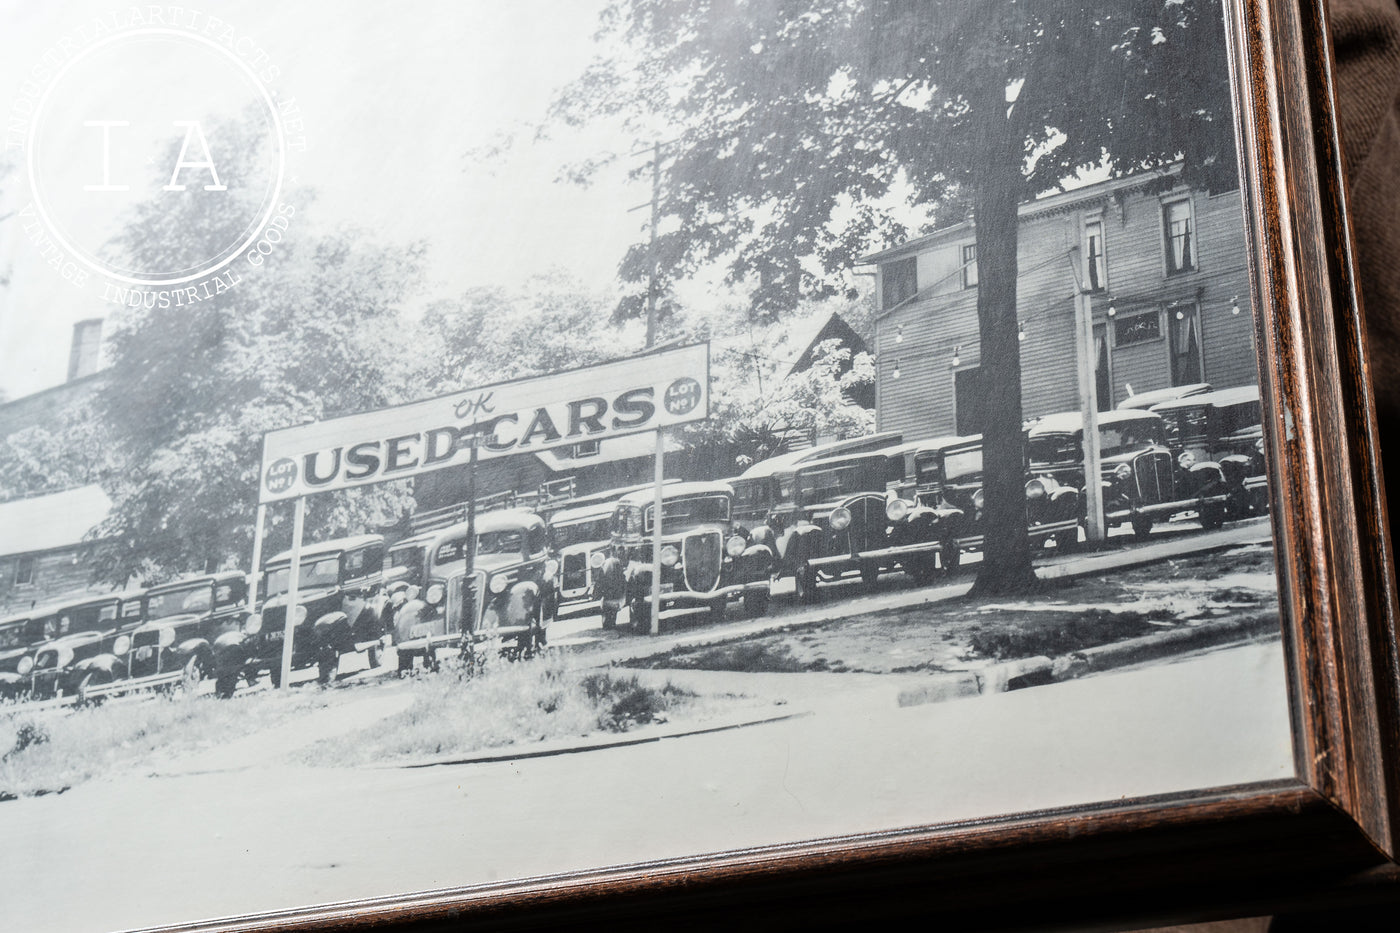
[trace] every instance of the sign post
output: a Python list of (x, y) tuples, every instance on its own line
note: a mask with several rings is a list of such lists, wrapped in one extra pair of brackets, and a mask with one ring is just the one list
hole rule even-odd
[(650, 634), (657, 635), (660, 629), (661, 563), (663, 512), (664, 460), (664, 429), (657, 429), (656, 434), (654, 460), (654, 498), (652, 572), (650, 627)]
[(1085, 499), (1087, 510), (1086, 536), (1089, 542), (1101, 542), (1105, 538), (1100, 445), (1094, 375), (1094, 351), (1091, 294), (1081, 288), (1076, 295), (1076, 344), (1077, 348), (1079, 393), (1081, 402), (1085, 480)]
[(248, 591), (248, 604), (251, 608), (256, 605), (259, 582), (261, 577), (261, 558), (262, 544), (265, 528), (266, 504), (259, 504), (256, 511), (251, 570), (247, 581)]
[(290, 563), (285, 606), (284, 634), (280, 670), (280, 688), (290, 687), (294, 633), (296, 622), (296, 611), (298, 606), (300, 562), (304, 524), (305, 508), (305, 496), (300, 496), (295, 499), (294, 510), (293, 536), (290, 554)]

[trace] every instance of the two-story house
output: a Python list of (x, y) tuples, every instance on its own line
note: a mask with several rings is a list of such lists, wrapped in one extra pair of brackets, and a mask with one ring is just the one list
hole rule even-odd
[[(1020, 206), (1017, 290), (1024, 416), (1079, 409), (1077, 353), (1093, 354), (1098, 408), (1107, 409), (1140, 392), (1206, 381), (1217, 388), (1258, 383), (1242, 202), (1239, 190), (1212, 194), (1188, 188), (1155, 173), (1101, 182), (1040, 198)], [(899, 430), (909, 439), (980, 432), (982, 399), (977, 310), (976, 228), (970, 220), (863, 258), (876, 266), (880, 308), (876, 329), (878, 430)], [(1075, 307), (1081, 293), (1088, 293), (1093, 321), (1093, 347), (1081, 347), (1076, 339)]]

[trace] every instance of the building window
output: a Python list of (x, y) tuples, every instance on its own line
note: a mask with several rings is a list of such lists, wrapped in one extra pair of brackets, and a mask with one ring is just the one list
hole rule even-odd
[(1189, 199), (1169, 203), (1163, 206), (1164, 229), (1166, 240), (1166, 265), (1168, 275), (1190, 271), (1196, 269), (1195, 243), (1194, 230)]
[(1113, 346), (1120, 347), (1157, 340), (1161, 338), (1161, 328), (1160, 311), (1153, 310), (1148, 312), (1129, 315), (1120, 315), (1112, 320), (1114, 331)]
[(967, 289), (975, 287), (978, 283), (978, 277), (976, 257), (976, 244), (968, 244), (961, 247), (962, 279), (962, 288)]
[(888, 310), (914, 296), (917, 292), (917, 261), (915, 257), (884, 264), (882, 268), (882, 289), (883, 309)]
[(32, 585), (34, 581), (35, 565), (35, 558), (31, 555), (21, 555), (16, 559), (14, 575), (14, 585), (19, 586)]
[(1104, 251), (1103, 224), (1098, 219), (1085, 222), (1084, 234), (1085, 280), (1087, 288), (1093, 291), (1101, 291), (1107, 287), (1106, 265)]
[(1199, 317), (1195, 306), (1177, 308), (1169, 313), (1169, 333), (1171, 377), (1173, 386), (1188, 385), (1204, 382), (1203, 364)]
[(954, 371), (954, 399), (955, 431), (957, 435), (964, 436), (982, 433), (984, 421), (984, 397), (980, 367), (972, 367)]

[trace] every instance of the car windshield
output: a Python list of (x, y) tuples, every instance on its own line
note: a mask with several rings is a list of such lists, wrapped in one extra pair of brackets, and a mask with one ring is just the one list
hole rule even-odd
[(406, 546), (404, 547), (390, 550), (389, 555), (390, 566), (394, 568), (415, 568), (421, 565), (425, 548), (421, 546)]
[[(1163, 424), (1160, 418), (1118, 422), (1100, 427), (1100, 457), (1111, 457), (1139, 450), (1151, 445), (1164, 443)], [(1037, 463), (1080, 463), (1083, 458), (1080, 435), (1077, 431), (1073, 434), (1048, 434), (1031, 437), (1027, 443), (1029, 459)]]
[(1232, 405), (1222, 406), (1212, 406), (1211, 413), (1215, 436), (1220, 437), (1228, 436), (1252, 428), (1258, 428), (1262, 423), (1259, 400), (1252, 400)]
[(743, 511), (764, 511), (771, 505), (771, 498), (770, 491), (772, 487), (770, 478), (765, 477), (760, 479), (737, 480), (732, 483), (734, 491), (734, 508), (736, 512)]
[[(729, 521), (730, 503), (728, 496), (718, 495), (708, 495), (673, 499), (664, 501), (662, 514), (663, 534), (667, 528), (704, 523), (723, 523)], [(654, 507), (648, 507), (646, 514), (646, 527), (650, 530), (654, 513)]]
[(150, 619), (157, 619), (180, 614), (199, 613), (208, 612), (212, 606), (210, 585), (206, 583), (198, 587), (174, 590), (152, 595), (148, 599), (146, 616)]
[[(517, 528), (498, 531), (487, 532), (477, 536), (477, 554), (518, 554), (522, 553), (523, 532)], [(445, 542), (438, 547), (435, 557), (435, 562), (438, 566), (459, 561), (465, 561), (467, 540), (466, 535)]]
[(29, 628), (28, 620), (13, 623), (0, 628), (0, 649), (8, 649), (22, 646), (28, 643), (26, 633)]
[(553, 529), (555, 544), (559, 547), (566, 547), (577, 544), (607, 540), (609, 536), (609, 515), (594, 519), (555, 525)]
[(56, 638), (75, 633), (104, 629), (110, 627), (117, 617), (117, 602), (94, 604), (61, 610), (44, 620), (44, 637), (48, 639)]
[(865, 460), (839, 467), (799, 471), (797, 478), (797, 489), (799, 501), (804, 504), (820, 502), (851, 494), (874, 491), (883, 492), (885, 488), (885, 480), (882, 474), (882, 463), (875, 460)]
[[(339, 554), (303, 559), (300, 565), (298, 585), (300, 589), (331, 587), (337, 584), (339, 577)], [(266, 579), (266, 592), (269, 596), (281, 594), (288, 589), (290, 565), (286, 564), (270, 569)]]
[(1207, 439), (1207, 412), (1202, 406), (1170, 410), (1161, 412), (1166, 440), (1171, 447), (1180, 447), (1202, 443)]
[(944, 459), (944, 471), (946, 482), (953, 484), (965, 484), (981, 481), (983, 464), (982, 449), (978, 448), (967, 448), (946, 452)]

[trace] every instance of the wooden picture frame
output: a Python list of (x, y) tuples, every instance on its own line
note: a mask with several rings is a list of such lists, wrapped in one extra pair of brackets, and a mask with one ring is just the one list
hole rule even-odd
[[(1271, 491), (1296, 778), (780, 844), (643, 863), (204, 921), (178, 927), (190, 931), (406, 930), (641, 927), (696, 929), (736, 923), (783, 929), (890, 924), (931, 916), (953, 928), (1128, 924), (1272, 911), (1313, 899), (1400, 886), (1400, 649), (1397, 645), (1395, 582), (1360, 293), (1357, 285), (1335, 111), (1331, 42), (1324, 0), (1227, 0), (1227, 34), (1233, 60), (1241, 172), (1255, 306), (1268, 312), (1255, 322)], [(1165, 311), (1164, 316), (1152, 341), (1171, 340)]]

